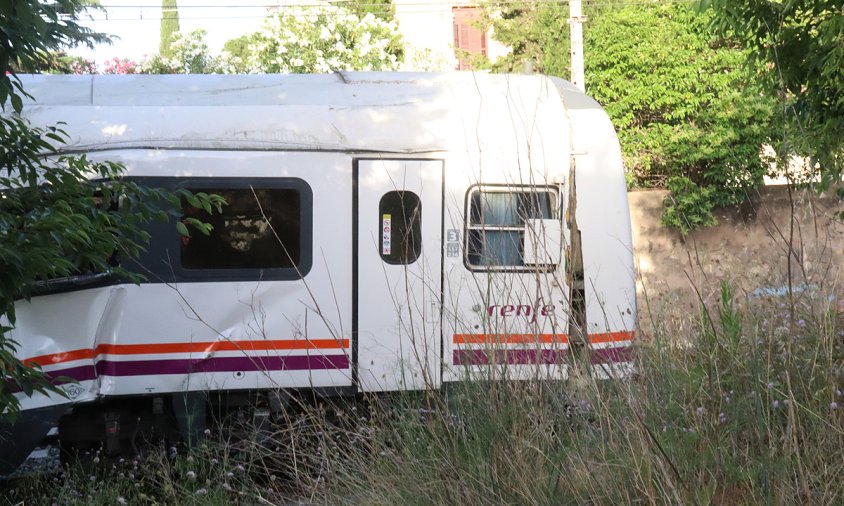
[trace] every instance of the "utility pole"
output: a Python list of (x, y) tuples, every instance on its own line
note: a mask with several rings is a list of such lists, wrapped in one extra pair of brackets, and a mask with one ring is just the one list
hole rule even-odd
[(582, 23), (587, 19), (582, 14), (582, 0), (569, 0), (570, 12), (570, 17), (566, 20), (570, 26), (570, 41), (571, 81), (576, 87), (585, 92), (584, 62), (583, 47), (583, 38)]

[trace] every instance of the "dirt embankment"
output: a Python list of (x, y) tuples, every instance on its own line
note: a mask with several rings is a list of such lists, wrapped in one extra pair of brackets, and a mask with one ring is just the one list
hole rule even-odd
[(667, 191), (638, 191), (629, 193), (637, 273), (638, 306), (641, 326), (646, 335), (657, 326), (671, 322), (671, 329), (686, 328), (699, 313), (700, 299), (710, 306), (718, 301), (721, 280), (730, 281), (737, 297), (783, 304), (788, 300), (789, 272), (789, 255), (792, 292), (799, 301), (807, 297), (825, 297), (830, 305), (840, 306), (844, 293), (844, 225), (835, 215), (844, 209), (844, 204), (832, 192), (822, 195), (806, 190), (789, 190), (784, 185), (760, 189), (748, 203), (738, 207), (718, 209), (716, 213), (719, 222), (717, 226), (693, 232), (684, 238), (680, 234), (661, 225), (662, 202)]

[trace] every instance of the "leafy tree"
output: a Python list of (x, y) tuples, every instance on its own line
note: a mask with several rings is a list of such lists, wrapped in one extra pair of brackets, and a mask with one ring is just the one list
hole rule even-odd
[[(149, 238), (138, 226), (147, 221), (168, 216), (158, 205), (165, 202), (174, 210), (181, 196), (206, 209), (221, 205), (221, 199), (217, 196), (180, 194), (148, 189), (123, 179), (124, 168), (118, 164), (92, 162), (84, 156), (67, 156), (60, 153), (67, 136), (56, 126), (35, 128), (19, 116), (27, 96), (15, 69), (31, 70), (43, 65), (50, 51), (79, 42), (90, 43), (103, 38), (76, 23), (86, 3), (79, 0), (62, 0), (46, 3), (36, 0), (21, 0), (13, 3), (0, 1), (0, 12), (4, 21), (0, 36), (0, 101), (6, 114), (0, 116), (0, 421), (13, 422), (20, 406), (15, 393), (52, 392), (62, 394), (35, 365), (24, 364), (14, 355), (18, 345), (8, 337), (15, 322), (15, 301), (28, 298), (59, 278), (78, 274), (95, 273), (135, 280), (139, 279), (121, 267), (114, 259), (129, 260), (143, 248)], [(191, 222), (207, 233), (209, 226)]]
[(248, 34), (234, 39), (228, 40), (223, 46), (223, 50), (233, 55), (246, 59), (248, 54), (249, 38)]
[(490, 65), (493, 70), (503, 72), (522, 72), (525, 61), (529, 60), (533, 63), (535, 72), (564, 77), (569, 75), (570, 58), (569, 53), (570, 43), (569, 28), (566, 22), (569, 8), (567, 4), (537, 0), (514, 2), (507, 0), (492, 0), (484, 5), (484, 14), (481, 29), (492, 26), (495, 38), (511, 49), (509, 53)]
[(303, 16), (279, 13), (265, 20), (263, 29), (250, 37), (248, 65), (250, 71), (272, 73), (321, 73), (339, 70), (397, 70), (403, 60), (404, 52), (400, 34), (395, 23), (383, 21), (370, 13), (361, 18), (343, 8), (330, 6), (308, 9)]
[(384, 21), (389, 22), (394, 21), (395, 8), (391, 0), (343, 0), (334, 4), (348, 10), (357, 16), (362, 19), (369, 13)]
[[(44, 56), (43, 62), (38, 65), (26, 70), (30, 72), (52, 74), (93, 74), (97, 72), (94, 62), (83, 57), (70, 55), (63, 51), (48, 51)], [(12, 65), (16, 72), (21, 71), (13, 63)]]
[(175, 35), (180, 31), (177, 0), (162, 0), (162, 15), (160, 25), (160, 41), (159, 54), (166, 58), (171, 58), (174, 54), (172, 47)]
[[(495, 38), (511, 49), (509, 53), (489, 66), (495, 71), (504, 72), (522, 72), (525, 60), (531, 60), (535, 72), (567, 78), (570, 74), (570, 31), (568, 21), (570, 6), (566, 3), (550, 2), (543, 0), (487, 0), (483, 5), (483, 18), (479, 28), (486, 29), (492, 26)], [(586, 7), (588, 15), (585, 30), (597, 23), (603, 13), (610, 11), (618, 4), (609, 2), (605, 5), (598, 2), (590, 2)]]
[(247, 63), (249, 52), (250, 35), (244, 35), (237, 38), (228, 40), (223, 47), (223, 52), (220, 58), (220, 63), (224, 73), (242, 74), (248, 72)]
[(34, 71), (48, 65), (50, 58), (50, 51), (82, 42), (92, 48), (95, 43), (108, 42), (108, 38), (78, 24), (78, 17), (81, 10), (85, 8), (84, 3), (76, 0), (60, 0), (43, 4), (35, 0), (23, 0), (12, 2), (0, 2), (0, 18), (4, 27), (0, 32), (0, 103), (5, 105), (8, 99), (16, 111), (21, 110), (23, 91), (16, 77), (17, 70)]
[(752, 68), (763, 67), (769, 94), (784, 100), (791, 128), (789, 138), (785, 141), (814, 157), (820, 164), (822, 180), (826, 184), (840, 180), (844, 166), (844, 0), (763, 1), (759, 0), (709, 0), (702, 3), (711, 7), (714, 14), (713, 24), (721, 33), (738, 39), (749, 51)]

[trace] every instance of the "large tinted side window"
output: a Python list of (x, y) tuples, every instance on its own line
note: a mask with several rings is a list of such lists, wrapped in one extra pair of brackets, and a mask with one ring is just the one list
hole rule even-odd
[(141, 254), (136, 270), (150, 281), (197, 281), (295, 280), (307, 275), (312, 265), (313, 247), (313, 194), (309, 185), (300, 178), (188, 178), (151, 177), (135, 179), (146, 186), (218, 194), (227, 201), (221, 213), (209, 213), (192, 207), (182, 200), (180, 209), (174, 211), (178, 219), (195, 218), (214, 227), (208, 236), (189, 226), (190, 237), (179, 236), (175, 221), (154, 223), (146, 227), (151, 237), (147, 251)]
[(218, 194), (228, 202), (220, 214), (208, 214), (189, 205), (183, 200), (182, 206), (183, 218), (194, 217), (211, 224), (213, 228), (208, 236), (194, 231), (190, 237), (181, 237), (180, 254), (181, 266), (185, 269), (266, 269), (295, 268), (301, 261), (301, 196), (298, 189), (290, 188), (256, 189), (201, 188), (203, 192)]

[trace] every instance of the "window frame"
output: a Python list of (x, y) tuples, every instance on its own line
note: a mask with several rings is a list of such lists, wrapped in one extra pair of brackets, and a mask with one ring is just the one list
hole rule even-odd
[[(412, 265), (418, 260), (422, 252), (423, 243), (421, 223), (422, 217), (422, 204), (421, 197), (415, 192), (408, 190), (390, 190), (382, 195), (379, 201), (378, 223), (378, 229), (382, 231), (379, 241), (379, 251), (382, 261), (390, 265)], [(383, 234), (383, 214), (382, 206), (386, 197), (393, 193), (402, 194), (399, 200), (401, 201), (405, 198), (404, 194), (411, 194), (416, 201), (418, 212), (415, 217), (410, 223), (413, 224), (407, 230), (408, 234), (415, 239), (413, 243), (412, 259), (393, 259), (386, 256), (383, 252), (384, 239)], [(414, 231), (418, 232), (418, 236), (412, 235)], [(395, 231), (395, 222), (391, 226)], [(395, 218), (390, 219), (395, 221)]]
[[(291, 267), (260, 268), (200, 269), (183, 267), (181, 263), (181, 237), (176, 228), (174, 218), (169, 219), (166, 223), (155, 223), (147, 226), (151, 237), (148, 251), (141, 255), (139, 259), (142, 274), (151, 280), (197, 282), (298, 280), (303, 278), (310, 272), (313, 261), (313, 193), (309, 184), (301, 178), (291, 177), (195, 177), (136, 177), (132, 179), (146, 186), (164, 188), (172, 191), (183, 189), (208, 192), (215, 190), (247, 190), (251, 188), (258, 190), (297, 190), (299, 194), (299, 263)], [(191, 228), (191, 235), (202, 233)]]
[(469, 263), (470, 237), (472, 231), (494, 230), (512, 232), (519, 232), (523, 242), (526, 222), (522, 221), (520, 225), (472, 225), (472, 197), (475, 192), (485, 193), (530, 193), (545, 192), (554, 194), (556, 200), (551, 210), (553, 215), (549, 219), (560, 220), (562, 215), (561, 208), (562, 204), (560, 187), (553, 185), (497, 184), (480, 183), (471, 185), (467, 190), (465, 195), (464, 212), (463, 262), (466, 269), (473, 272), (481, 272), (536, 273), (545, 273), (554, 272), (557, 268), (557, 264), (539, 265), (476, 265)]

